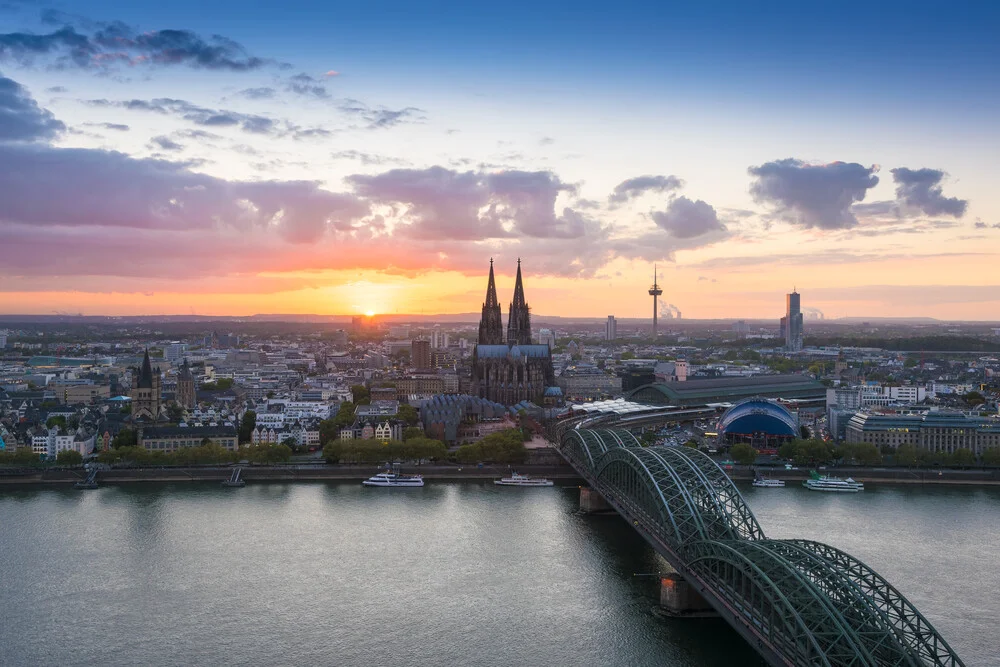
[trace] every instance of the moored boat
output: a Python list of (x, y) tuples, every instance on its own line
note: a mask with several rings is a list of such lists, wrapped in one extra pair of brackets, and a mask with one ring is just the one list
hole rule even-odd
[(375, 475), (361, 483), (366, 486), (381, 487), (421, 487), (425, 485), (422, 476), (418, 475), (403, 475), (393, 471), (386, 471)]
[(533, 478), (529, 476), (513, 472), (511, 476), (503, 478), (499, 480), (494, 480), (494, 484), (508, 486), (529, 486), (533, 487), (542, 486), (553, 486), (553, 481), (543, 478)]
[(755, 471), (755, 476), (752, 482), (752, 486), (760, 488), (781, 488), (785, 486), (785, 482), (782, 480), (766, 477)]
[(838, 492), (859, 492), (864, 490), (864, 484), (849, 478), (843, 479), (826, 475), (820, 475), (815, 471), (810, 471), (810, 479), (803, 482), (803, 486), (808, 489), (817, 491)]

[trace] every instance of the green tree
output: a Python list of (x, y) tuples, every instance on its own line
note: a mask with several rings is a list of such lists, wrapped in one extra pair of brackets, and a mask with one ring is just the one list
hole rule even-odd
[(167, 408), (168, 419), (172, 422), (176, 423), (182, 421), (185, 411), (183, 407), (176, 403), (171, 403)]
[(982, 460), (985, 465), (996, 466), (1000, 465), (1000, 447), (993, 447), (985, 450), (982, 455)]
[(979, 405), (985, 402), (985, 399), (982, 394), (976, 391), (971, 391), (962, 396), (964, 400), (969, 406), (974, 406)]
[(407, 426), (403, 431), (403, 438), (404, 442), (409, 441), (415, 438), (423, 438), (424, 434), (423, 429), (417, 426)]
[(238, 441), (241, 444), (252, 442), (252, 434), (256, 426), (256, 412), (252, 410), (247, 410), (242, 417), (239, 430)]
[(912, 444), (901, 444), (896, 450), (894, 456), (895, 462), (899, 465), (911, 467), (917, 465), (919, 458), (919, 453), (917, 447)]
[(406, 404), (400, 404), (397, 416), (400, 420), (405, 421), (408, 426), (416, 426), (419, 422), (419, 417), (418, 410), (413, 406)]
[(966, 448), (959, 448), (951, 455), (951, 463), (956, 466), (963, 467), (969, 467), (975, 465), (975, 456), (973, 452)]
[(46, 422), (46, 427), (50, 429), (57, 425), (60, 428), (65, 429), (67, 425), (66, 419), (63, 415), (58, 415), (49, 417)]
[(351, 389), (354, 405), (366, 405), (370, 404), (370, 392), (368, 388), (363, 385), (353, 385)]
[(337, 415), (332, 419), (333, 423), (339, 430), (353, 424), (355, 416), (355, 404), (349, 401), (340, 404)]
[(690, 439), (683, 443), (683, 446), (694, 449), (698, 449), (698, 443), (695, 439)]
[(737, 443), (732, 446), (730, 450), (730, 454), (734, 461), (742, 465), (751, 465), (755, 462), (759, 452), (748, 444), (744, 443)]
[(137, 435), (136, 431), (130, 428), (124, 428), (112, 439), (112, 447), (116, 449), (122, 448), (133, 447), (137, 446)]
[(67, 449), (59, 452), (56, 458), (57, 463), (60, 465), (73, 466), (82, 464), (83, 458), (81, 454), (75, 450)]

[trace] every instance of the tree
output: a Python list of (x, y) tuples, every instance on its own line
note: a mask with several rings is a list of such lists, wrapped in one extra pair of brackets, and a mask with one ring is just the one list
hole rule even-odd
[(894, 459), (897, 464), (905, 466), (913, 466), (917, 464), (919, 458), (916, 446), (909, 444), (902, 444), (895, 450)]
[(370, 404), (370, 390), (363, 385), (353, 385), (351, 389), (354, 405), (366, 405)]
[(46, 422), (46, 427), (50, 429), (56, 426), (65, 429), (67, 425), (65, 416), (58, 415), (49, 417)]
[(974, 406), (979, 405), (985, 402), (985, 399), (982, 394), (976, 391), (971, 391), (962, 396), (963, 398), (969, 406)]
[(975, 456), (973, 452), (966, 448), (958, 448), (951, 456), (952, 464), (961, 467), (968, 467), (975, 464)]
[(418, 410), (413, 406), (406, 404), (399, 405), (399, 410), (397, 416), (400, 419), (406, 422), (408, 426), (416, 426), (419, 421), (419, 417)]
[(403, 431), (403, 438), (404, 442), (408, 441), (415, 438), (422, 438), (424, 435), (423, 429), (417, 426), (407, 426)]
[(83, 458), (79, 451), (67, 449), (59, 452), (56, 458), (57, 463), (61, 465), (73, 466), (82, 464)]
[(1000, 465), (1000, 447), (993, 447), (985, 450), (982, 455), (982, 460), (985, 465), (996, 466)]
[(742, 465), (751, 465), (755, 462), (759, 452), (748, 444), (744, 443), (737, 443), (732, 446), (730, 450), (730, 454), (734, 461)]
[(337, 415), (332, 420), (335, 426), (339, 429), (344, 428), (353, 424), (355, 416), (355, 404), (349, 401), (340, 404)]
[(183, 407), (176, 403), (172, 403), (167, 408), (168, 419), (172, 422), (180, 422), (183, 418), (185, 411)]
[(137, 444), (137, 435), (136, 431), (130, 428), (124, 428), (116, 435), (112, 441), (112, 447), (116, 449), (128, 447), (135, 447)]
[(256, 427), (256, 412), (252, 410), (247, 410), (242, 417), (239, 432), (238, 440), (240, 444), (248, 443), (252, 441), (252, 434)]
[(698, 443), (695, 439), (690, 439), (684, 443), (683, 442), (683, 446), (694, 449), (698, 449)]

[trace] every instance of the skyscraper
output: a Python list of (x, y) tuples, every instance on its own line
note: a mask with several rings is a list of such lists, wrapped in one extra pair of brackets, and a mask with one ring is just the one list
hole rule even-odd
[(420, 370), (431, 369), (431, 345), (430, 341), (424, 340), (413, 340), (411, 343), (411, 364), (413, 368)]
[(785, 338), (785, 346), (787, 351), (801, 351), (803, 344), (803, 317), (800, 306), (800, 296), (794, 288), (792, 293), (786, 295), (786, 314), (782, 321)]
[(617, 337), (617, 323), (616, 319), (614, 315), (609, 315), (607, 319), (605, 337), (607, 341), (615, 341)]

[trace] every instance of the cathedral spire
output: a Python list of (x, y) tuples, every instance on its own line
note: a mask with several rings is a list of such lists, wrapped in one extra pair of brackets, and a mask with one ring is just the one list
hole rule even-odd
[(497, 297), (492, 257), (491, 259), (488, 284), (485, 302), (483, 304), (479, 332), (478, 343), (484, 345), (498, 345), (503, 343), (503, 330), (501, 309)]
[(518, 258), (517, 272), (513, 299), (510, 305), (507, 335), (507, 342), (511, 345), (527, 345), (531, 343), (530, 309), (525, 299), (522, 279), (520, 258)]

